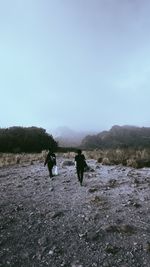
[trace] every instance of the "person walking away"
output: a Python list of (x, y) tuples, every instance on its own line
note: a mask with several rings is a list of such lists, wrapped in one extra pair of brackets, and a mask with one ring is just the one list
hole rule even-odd
[(47, 165), (49, 173), (50, 178), (54, 177), (53, 176), (52, 170), (53, 168), (56, 164), (56, 155), (52, 152), (51, 152), (50, 148), (49, 151), (46, 157), (46, 159), (44, 163), (44, 167), (45, 166)]
[(86, 165), (85, 157), (83, 153), (82, 155), (82, 151), (80, 149), (77, 151), (77, 155), (75, 157), (76, 168), (77, 172), (77, 176), (81, 186), (82, 186), (84, 171), (84, 169)]

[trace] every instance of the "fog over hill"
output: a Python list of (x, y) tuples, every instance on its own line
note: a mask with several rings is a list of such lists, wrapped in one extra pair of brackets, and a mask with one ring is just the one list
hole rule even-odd
[(52, 131), (53, 136), (58, 143), (59, 143), (59, 146), (74, 146), (72, 147), (80, 146), (82, 141), (87, 135), (92, 135), (97, 133), (93, 131), (76, 131), (66, 126), (61, 126), (63, 127), (58, 127), (58, 128)]
[(125, 125), (121, 126), (117, 125), (115, 125), (110, 128), (110, 130), (97, 131), (77, 131), (70, 128), (66, 126), (62, 127), (60, 127), (50, 132), (54, 135), (53, 136), (58, 143), (59, 146), (68, 147), (75, 147), (80, 146), (87, 149), (88, 148), (99, 148), (122, 147), (126, 146), (131, 147), (150, 147), (150, 127), (140, 127), (132, 125)]

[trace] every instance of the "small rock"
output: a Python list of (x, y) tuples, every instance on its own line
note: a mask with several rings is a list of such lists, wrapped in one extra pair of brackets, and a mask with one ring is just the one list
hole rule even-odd
[(49, 255), (53, 255), (54, 253), (53, 249), (52, 251), (51, 249), (48, 253)]
[(150, 242), (148, 240), (146, 246), (146, 251), (149, 252), (150, 252)]
[(52, 216), (51, 218), (54, 218), (64, 216), (64, 213), (61, 211), (57, 211), (59, 212), (55, 212)]
[(89, 193), (93, 193), (99, 190), (96, 188), (90, 188), (89, 191)]
[(69, 160), (65, 160), (64, 162), (63, 160), (62, 167), (70, 166), (74, 166), (75, 164), (73, 161)]
[(133, 203), (133, 206), (137, 208), (141, 207), (142, 206), (138, 203)]
[(105, 249), (106, 252), (109, 253), (113, 254), (113, 255), (117, 253), (118, 251), (119, 253), (120, 248), (116, 246), (110, 245), (112, 244), (107, 244), (106, 248)]

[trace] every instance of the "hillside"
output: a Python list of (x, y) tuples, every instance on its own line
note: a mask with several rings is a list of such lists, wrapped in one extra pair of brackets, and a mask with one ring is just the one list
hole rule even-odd
[(101, 148), (99, 149), (108, 148), (118, 148), (118, 147), (122, 148), (126, 147), (141, 148), (150, 147), (150, 127), (145, 127), (125, 126), (119, 126), (115, 125), (108, 131), (104, 131), (99, 133), (95, 135), (89, 135), (85, 137), (82, 141), (82, 147), (88, 149)]

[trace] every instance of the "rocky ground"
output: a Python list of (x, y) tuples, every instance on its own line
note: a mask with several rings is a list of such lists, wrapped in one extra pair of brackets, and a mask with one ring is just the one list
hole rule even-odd
[(67, 162), (62, 158), (58, 158), (58, 163), (59, 175), (50, 180), (47, 169), (42, 163), (37, 163), (33, 165), (17, 165), (9, 167), (4, 167), (0, 169), (0, 266), (3, 267), (31, 267), (62, 267), (139, 267), (150, 266), (150, 169), (148, 168), (137, 170), (120, 166), (104, 166), (93, 160), (87, 160), (88, 164), (92, 169), (85, 173), (84, 181), (82, 188), (77, 181), (74, 165), (70, 164), (70, 158)]

